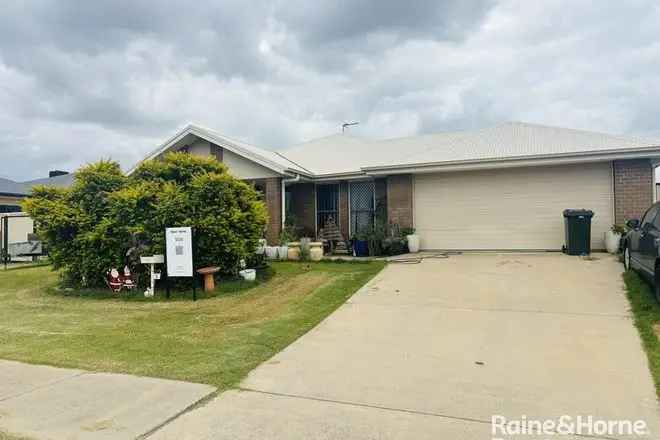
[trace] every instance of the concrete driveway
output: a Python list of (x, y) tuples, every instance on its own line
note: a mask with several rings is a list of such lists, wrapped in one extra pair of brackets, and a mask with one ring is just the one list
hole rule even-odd
[(517, 438), (491, 434), (491, 416), (500, 414), (510, 420), (587, 416), (610, 420), (644, 420), (658, 439), (660, 414), (645, 356), (629, 314), (621, 278), (622, 266), (611, 256), (597, 253), (592, 261), (558, 254), (470, 254), (441, 259), (428, 259), (417, 265), (391, 264), (323, 323), (250, 374), (239, 390), (227, 392), (200, 408), (183, 415), (152, 435), (158, 439), (418, 439), (459, 438), (464, 439)]

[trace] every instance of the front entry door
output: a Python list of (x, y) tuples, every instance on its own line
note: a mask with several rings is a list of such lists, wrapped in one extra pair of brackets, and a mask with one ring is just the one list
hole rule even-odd
[(374, 222), (375, 203), (374, 196), (374, 181), (361, 181), (359, 182), (351, 182), (349, 187), (350, 193), (350, 230), (352, 235), (368, 232), (372, 230)]

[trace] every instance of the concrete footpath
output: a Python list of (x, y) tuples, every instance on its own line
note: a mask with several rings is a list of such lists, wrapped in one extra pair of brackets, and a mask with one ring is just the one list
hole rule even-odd
[(591, 261), (559, 254), (466, 254), (409, 265), (392, 264), (312, 331), (254, 370), (241, 386), (181, 416), (154, 433), (149, 440), (284, 439), (405, 439), (578, 438), (569, 436), (511, 436), (492, 431), (491, 416), (500, 415), (511, 421), (529, 419), (541, 420), (592, 415), (595, 420), (644, 420), (651, 432), (645, 437), (596, 434), (591, 438), (660, 438), (660, 413), (645, 354), (629, 314), (621, 277), (622, 267), (612, 256), (597, 253)]
[(0, 360), (0, 431), (41, 440), (132, 439), (146, 434), (175, 417), (216, 390), (212, 386), (176, 381), (117, 374), (97, 373)]

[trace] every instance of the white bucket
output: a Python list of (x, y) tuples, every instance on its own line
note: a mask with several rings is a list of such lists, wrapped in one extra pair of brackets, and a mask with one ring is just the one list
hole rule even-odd
[(256, 270), (254, 269), (246, 269), (239, 271), (239, 275), (243, 277), (244, 280), (249, 281), (255, 281), (256, 277)]

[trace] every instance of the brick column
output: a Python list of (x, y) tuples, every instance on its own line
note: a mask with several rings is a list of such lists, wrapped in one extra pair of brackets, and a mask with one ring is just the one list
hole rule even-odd
[(409, 228), (413, 226), (413, 207), (412, 202), (413, 198), (412, 179), (412, 175), (408, 174), (394, 175), (387, 177), (387, 205), (388, 223), (397, 224), (402, 228)]
[(315, 188), (313, 183), (297, 183), (287, 187), (291, 194), (291, 209), (296, 221), (296, 225), (301, 229), (298, 232), (307, 237), (315, 237), (316, 218), (315, 215)]
[(629, 160), (621, 160), (613, 162), (614, 178), (614, 190), (615, 222), (622, 225), (626, 220), (634, 218), (640, 219), (641, 217), (653, 202), (653, 174), (654, 170), (649, 159), (633, 159)]
[(339, 185), (339, 223), (340, 231), (345, 241), (346, 240), (350, 239), (349, 234), (349, 210), (348, 187), (348, 182), (342, 181)]
[(387, 178), (378, 178), (374, 180), (375, 211), (376, 218), (375, 218), (377, 222), (382, 222), (389, 223), (389, 218), (387, 206)]
[(264, 196), (269, 217), (267, 227), (266, 237), (269, 244), (277, 243), (282, 229), (282, 191), (281, 178), (277, 177), (272, 178), (267, 178), (262, 180), (264, 187)]

